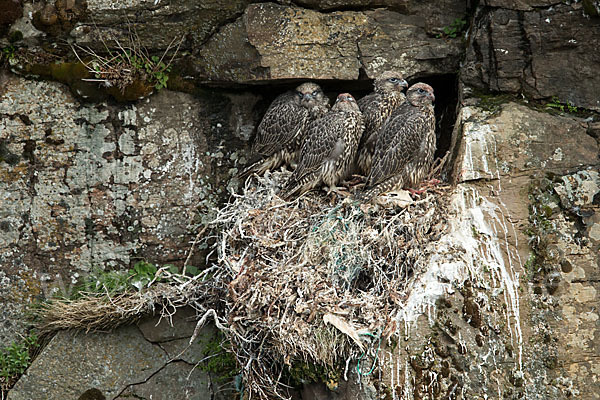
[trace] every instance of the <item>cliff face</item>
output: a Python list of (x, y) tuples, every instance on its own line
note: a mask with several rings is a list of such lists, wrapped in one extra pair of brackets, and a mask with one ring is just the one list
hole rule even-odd
[[(0, 27), (3, 69), (0, 74), (0, 343), (8, 344), (24, 331), (26, 307), (59, 291), (66, 293), (94, 268), (126, 269), (137, 259), (180, 265), (190, 255), (192, 265), (203, 265), (205, 253), (188, 253), (199, 228), (240, 184), (233, 177), (246, 162), (248, 145), (266, 107), (277, 94), (307, 79), (317, 80), (331, 97), (344, 90), (361, 96), (370, 90), (370, 79), (386, 69), (397, 68), (412, 83), (422, 80), (435, 87), (438, 122), (438, 156), (449, 155), (444, 175), (455, 187), (450, 195), (451, 212), (447, 231), (431, 250), (431, 257), (405, 302), (406, 341), (382, 350), (377, 360), (382, 375), (363, 378), (364, 387), (355, 386), (356, 378), (341, 382), (337, 394), (316, 383), (304, 385), (303, 398), (375, 398), (377, 393), (396, 398), (600, 398), (597, 301), (600, 239), (598, 116), (600, 109), (600, 23), (598, 2), (506, 1), (286, 1), (259, 3), (244, 1), (31, 1), (0, 0)], [(152, 54), (174, 56), (166, 89), (135, 92), (128, 102), (94, 82), (80, 80), (94, 77), (77, 67), (71, 46), (83, 57), (133, 42)], [(172, 365), (149, 336), (127, 328), (117, 333), (156, 354), (153, 374), (134, 374), (115, 384), (109, 373), (96, 389), (112, 398), (120, 394), (147, 396), (158, 393), (150, 383), (136, 389), (135, 382), (170, 382), (191, 373), (185, 363)], [(64, 346), (85, 346), (104, 342), (96, 336), (67, 337), (61, 334), (39, 357), (8, 398), (27, 398)], [(51, 384), (59, 390), (49, 398), (75, 398), (94, 386), (83, 373), (77, 382)], [(102, 350), (125, 369), (130, 367), (118, 346)], [(201, 350), (186, 363), (196, 363)]]

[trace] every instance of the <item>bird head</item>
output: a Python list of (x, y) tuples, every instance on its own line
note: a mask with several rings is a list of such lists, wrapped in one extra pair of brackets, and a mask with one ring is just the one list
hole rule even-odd
[(433, 92), (433, 88), (427, 84), (419, 82), (415, 84), (408, 88), (406, 96), (408, 101), (414, 106), (419, 106), (432, 105), (435, 101), (435, 97)]
[(351, 94), (347, 93), (343, 93), (338, 95), (335, 103), (332, 110), (353, 111), (360, 111), (360, 110), (354, 98)]
[(324, 106), (328, 106), (329, 100), (325, 95), (319, 85), (315, 83), (311, 82), (306, 82), (296, 88), (296, 93), (299, 98), (301, 105), (310, 110), (315, 107)]
[(376, 79), (374, 84), (376, 92), (380, 93), (401, 92), (408, 87), (407, 81), (403, 79), (402, 74), (396, 71), (385, 71)]

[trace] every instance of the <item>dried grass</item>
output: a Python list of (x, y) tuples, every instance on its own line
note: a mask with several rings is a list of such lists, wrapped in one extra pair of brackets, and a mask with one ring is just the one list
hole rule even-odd
[[(219, 212), (214, 224), (217, 263), (228, 272), (227, 316), (230, 329), (249, 341), (232, 336), (237, 359), (244, 368), (245, 380), (260, 397), (280, 396), (283, 389), (274, 384), (282, 372), (282, 365), (301, 361), (334, 369), (350, 357), (356, 359), (363, 351), (355, 337), (367, 343), (384, 335), (389, 336), (397, 330), (389, 317), (394, 309), (400, 308), (422, 259), (427, 244), (440, 235), (445, 225), (442, 197), (431, 192), (424, 194), (425, 198), (404, 207), (368, 207), (354, 203), (349, 199), (342, 200), (320, 193), (313, 192), (286, 203), (274, 194), (288, 175), (284, 171), (259, 177), (257, 185), (247, 185), (242, 193)], [(394, 198), (389, 196), (384, 202), (393, 204)]]
[[(183, 37), (178, 41), (173, 38), (159, 59), (153, 59), (146, 48), (141, 45), (141, 41), (134, 26), (128, 21), (127, 25), (128, 31), (128, 42), (125, 46), (113, 37), (114, 45), (109, 47), (110, 40), (104, 38), (96, 26), (96, 31), (107, 55), (102, 55), (90, 48), (72, 44), (71, 48), (76, 57), (86, 68), (93, 78), (81, 79), (88, 82), (96, 82), (106, 87), (116, 86), (123, 94), (127, 87), (137, 81), (146, 82), (158, 85), (157, 90), (166, 86), (166, 82), (153, 82), (160, 76), (166, 75), (183, 42)], [(166, 56), (172, 51), (171, 57)], [(78, 54), (82, 53), (83, 57)]]
[(256, 182), (247, 181), (246, 187), (218, 212), (217, 217), (197, 239), (212, 248), (210, 267), (194, 278), (162, 272), (169, 283), (154, 284), (146, 291), (100, 300), (94, 297), (71, 303), (53, 303), (45, 311), (43, 329), (109, 329), (123, 322), (130, 322), (160, 305), (164, 316), (168, 317), (178, 306), (191, 305), (202, 315), (192, 340), (210, 316), (230, 340), (249, 394), (261, 398), (288, 398), (285, 376), (289, 366), (301, 362), (331, 370), (347, 368), (348, 361), (376, 356), (378, 342), (398, 333), (397, 322), (391, 319), (403, 305), (415, 277), (423, 270), (428, 244), (440, 236), (445, 227), (445, 188), (425, 192), (422, 199), (401, 207), (394, 206), (395, 197), (385, 198), (386, 207), (360, 205), (347, 198), (342, 201), (335, 195), (313, 192), (287, 203), (274, 194), (290, 173), (284, 172), (267, 173)]

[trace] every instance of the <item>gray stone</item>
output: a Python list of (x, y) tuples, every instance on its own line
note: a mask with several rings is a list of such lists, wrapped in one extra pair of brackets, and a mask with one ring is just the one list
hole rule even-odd
[(383, 10), (376, 10), (365, 13), (369, 17), (367, 25), (371, 28), (366, 31), (358, 42), (359, 56), (362, 65), (370, 78), (375, 78), (380, 73), (388, 69), (394, 69), (400, 71), (406, 79), (414, 79), (433, 74), (454, 74), (459, 68), (459, 62), (462, 56), (462, 46), (460, 37), (455, 39), (432, 38), (426, 31), (422, 21), (417, 17), (407, 17), (400, 14)]
[(570, 175), (566, 175), (561, 178), (561, 182), (555, 185), (554, 189), (559, 196), (563, 207), (570, 210), (572, 207), (583, 208), (593, 207), (596, 196), (600, 190), (600, 177), (598, 172), (594, 170), (585, 170)]
[[(231, 86), (239, 83), (286, 79), (357, 79), (361, 68), (365, 69), (368, 77), (373, 78), (384, 68), (400, 68), (407, 77), (456, 73), (464, 46), (460, 38), (435, 37), (458, 19), (464, 20), (467, 9), (465, 1), (454, 0), (434, 1), (355, 1), (349, 4), (337, 2), (298, 2), (308, 8), (270, 3), (251, 4), (248, 0), (235, 1), (209, 0), (172, 3), (163, 1), (153, 2), (137, 0), (125, 1), (88, 1), (85, 11), (79, 11), (83, 4), (79, 0), (71, 7), (69, 2), (55, 7), (52, 2), (38, 3), (32, 14), (37, 27), (59, 40), (74, 40), (80, 48), (78, 52), (83, 57), (83, 48), (90, 48), (99, 54), (106, 53), (106, 48), (144, 48), (153, 54), (160, 55), (170, 48), (172, 54), (175, 47), (180, 46), (175, 62), (177, 73), (184, 76)], [(40, 23), (40, 15), (52, 8), (53, 22)], [(29, 71), (24, 60), (16, 62), (20, 70)], [(72, 55), (58, 47), (57, 52), (67, 57)], [(31, 47), (38, 47), (44, 42), (41, 37)], [(358, 11), (347, 11), (355, 7)]]
[(127, 326), (110, 333), (83, 333), (59, 332), (16, 384), (9, 394), (8, 399), (13, 400), (49, 399), (47, 400), (77, 399), (81, 394), (90, 389), (98, 389), (108, 398), (114, 398), (129, 385), (146, 381), (164, 366), (168, 359), (166, 353), (159, 347), (146, 341), (136, 326)]
[(600, 101), (597, 94), (600, 93), (600, 77), (596, 72), (600, 59), (600, 54), (596, 49), (600, 47), (600, 25), (594, 20), (590, 21), (584, 14), (581, 3), (559, 4), (546, 8), (521, 11), (518, 5), (526, 2), (501, 2), (503, 7), (513, 6), (518, 9), (502, 8), (480, 8), (476, 14), (465, 63), (461, 72), (463, 81), (470, 85), (494, 91), (522, 93), (535, 98), (550, 98), (555, 96), (563, 103), (569, 102), (577, 106), (600, 111)]
[(192, 346), (187, 346), (196, 324), (195, 314), (192, 309), (186, 308), (177, 311), (171, 318), (172, 326), (158, 317), (148, 317), (139, 322), (139, 328), (133, 325), (118, 328), (110, 333), (81, 333), (59, 332), (44, 349), (10, 392), (9, 399), (42, 399), (55, 400), (87, 398), (93, 394), (98, 397), (125, 399), (130, 397), (152, 399), (214, 399), (216, 389), (213, 382), (226, 383), (203, 369), (201, 362), (206, 356), (207, 344), (216, 341), (217, 329), (212, 325), (203, 326)]
[(145, 382), (129, 386), (125, 391), (115, 398), (115, 400), (124, 400), (134, 398), (140, 399), (165, 400), (210, 400), (214, 398), (211, 381), (208, 375), (197, 368), (184, 362), (171, 362), (164, 367), (159, 373), (152, 376)]
[(199, 56), (195, 62), (195, 72), (204, 80), (247, 82), (278, 79), (357, 79), (361, 68), (365, 69), (368, 77), (372, 78), (387, 68), (398, 68), (407, 78), (434, 73), (454, 73), (458, 68), (462, 47), (460, 39), (446, 40), (433, 38), (426, 32), (424, 19), (416, 16), (406, 16), (384, 9), (363, 12), (347, 11), (324, 13), (313, 10), (267, 3), (250, 4), (241, 18), (223, 28), (216, 34), (197, 52)]
[(153, 343), (157, 343), (166, 342), (178, 339), (187, 338), (191, 337), (196, 326), (196, 312), (190, 307), (180, 308), (171, 318), (161, 318), (157, 317), (151, 318), (147, 318), (139, 322), (138, 325), (142, 333), (147, 340)]
[(460, 116), (462, 123), (462, 145), (460, 161), (456, 166), (459, 182), (478, 179), (496, 179), (501, 177), (533, 172), (540, 169), (557, 173), (564, 173), (597, 163), (599, 151), (597, 142), (586, 133), (586, 127), (582, 120), (576, 118), (556, 116), (534, 110), (525, 106), (514, 103), (507, 103), (502, 105), (499, 113), (494, 114), (477, 107), (462, 107)]
[(166, 351), (169, 356), (174, 359), (181, 360), (194, 365), (204, 360), (208, 357), (209, 350), (207, 347), (210, 343), (212, 351), (214, 351), (214, 345), (222, 340), (222, 337), (219, 337), (217, 328), (213, 325), (207, 325), (202, 328), (200, 335), (190, 344), (190, 337), (168, 341), (161, 343), (161, 347)]
[(494, 7), (507, 9), (518, 10), (532, 10), (535, 8), (539, 8), (548, 7), (557, 3), (552, 0), (484, 0), (482, 4), (490, 7)]
[[(77, 101), (63, 84), (29, 80), (2, 73), (0, 93), (0, 197), (4, 200), (0, 213), (0, 260), (2, 279), (0, 291), (0, 338), (7, 343), (16, 338), (25, 325), (23, 314), (27, 304), (59, 292), (68, 295), (76, 283), (94, 268), (128, 268), (140, 258), (159, 264), (170, 263), (181, 264), (187, 256), (196, 224), (211, 220), (215, 206), (236, 184), (231, 178), (244, 158), (244, 147), (256, 122), (253, 107), (261, 97), (242, 93), (228, 97), (211, 92), (194, 96), (164, 90), (151, 98), (134, 104), (114, 106), (103, 103), (95, 105)], [(203, 263), (202, 254), (196, 254), (190, 261), (197, 266)]]
[(439, 1), (433, 0), (341, 0), (296, 0), (292, 3), (308, 8), (328, 11), (337, 10), (357, 9), (366, 10), (380, 8), (386, 8), (400, 13), (406, 15), (415, 15), (424, 20), (428, 32), (440, 31), (442, 27), (449, 26), (456, 19), (466, 18), (467, 9), (467, 2), (460, 0), (443, 0)]
[(208, 344), (220, 340), (217, 329), (213, 324), (208, 324), (202, 327), (197, 338), (190, 344), (191, 338), (195, 330), (198, 317), (195, 311), (190, 307), (182, 307), (170, 318), (149, 317), (139, 321), (138, 326), (145, 339), (153, 343), (158, 343), (163, 350), (167, 353), (170, 359), (181, 360), (193, 365), (203, 360), (206, 356)]
[[(87, 6), (88, 17), (77, 24), (70, 33), (81, 46), (88, 46), (103, 52), (104, 48), (101, 38), (112, 44), (114, 39), (125, 46), (140, 45), (151, 51), (165, 51), (174, 39), (176, 46), (182, 40), (181, 50), (194, 48), (204, 42), (219, 29), (222, 25), (240, 15), (249, 1), (245, 0), (230, 1), (224, 0), (182, 1), (177, 2), (133, 0), (127, 1), (117, 1), (87, 0)], [(132, 39), (130, 31), (135, 31), (136, 37)]]
[[(474, 205), (480, 211), (471, 210), (471, 221), (483, 221), (492, 229), (473, 228), (473, 237), (486, 249), (483, 254), (492, 254), (486, 235), (496, 235), (503, 248), (498, 254), (519, 277), (519, 291), (502, 291), (505, 296), (518, 296), (521, 309), (513, 321), (524, 328), (522, 346), (523, 361), (522, 374), (503, 377), (513, 386), (512, 395), (521, 392), (527, 399), (566, 398), (585, 394), (585, 398), (598, 399), (600, 391), (593, 378), (600, 349), (593, 344), (598, 332), (597, 294), (600, 289), (598, 282), (597, 236), (599, 229), (597, 195), (599, 187), (597, 166), (598, 148), (595, 140), (586, 134), (587, 121), (578, 118), (550, 115), (513, 103), (507, 103), (492, 111), (469, 105), (460, 109), (458, 125), (463, 137), (456, 168), (464, 182), (457, 187), (466, 189), (459, 203), (461, 209)], [(476, 386), (480, 386), (478, 393), (486, 392), (485, 375), (471, 369), (465, 381), (466, 394)], [(484, 353), (487, 341), (493, 339), (494, 325), (488, 322), (489, 330), (484, 341), (469, 345), (470, 336), (461, 328), (471, 355)], [(550, 191), (548, 199), (557, 194), (561, 200), (549, 202), (535, 190)], [(513, 351), (503, 362), (515, 362)], [(531, 202), (536, 202), (538, 212), (531, 207)], [(447, 297), (452, 301), (457, 300), (454, 295)], [(486, 365), (472, 361), (470, 365)], [(541, 216), (539, 205), (545, 213)], [(469, 98), (465, 104), (473, 104)]]
[(240, 18), (235, 21), (224, 26), (201, 47), (196, 52), (199, 56), (194, 58), (193, 63), (194, 74), (198, 75), (204, 80), (212, 81), (247, 82), (257, 80), (263, 80), (269, 78), (268, 69), (262, 66), (260, 62), (260, 56), (255, 47), (251, 45), (248, 39), (245, 18)]

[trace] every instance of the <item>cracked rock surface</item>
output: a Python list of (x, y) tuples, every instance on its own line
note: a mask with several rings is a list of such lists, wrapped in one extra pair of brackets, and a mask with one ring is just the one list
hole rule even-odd
[[(216, 33), (198, 53), (203, 55), (195, 63), (196, 70), (201, 79), (220, 80), (234, 80), (238, 82), (296, 78), (353, 80), (358, 78), (362, 68), (370, 79), (387, 69), (397, 68), (407, 78), (436, 73), (440, 74), (451, 73), (457, 69), (462, 49), (460, 40), (443, 40), (428, 35), (425, 26), (425, 20), (417, 16), (406, 16), (390, 10), (380, 9), (369, 11), (338, 11), (327, 13), (270, 3), (250, 4), (241, 18)], [(218, 52), (229, 43), (236, 43), (234, 52)]]
[(589, 17), (580, 1), (567, 4), (557, 2), (489, 1), (490, 7), (480, 7), (475, 14), (465, 64), (462, 70), (463, 79), (469, 86), (482, 87), (494, 91), (520, 93), (536, 98), (549, 98), (555, 96), (563, 102), (569, 102), (588, 109), (600, 110), (600, 75), (596, 73), (600, 60), (600, 54), (597, 50), (600, 46), (600, 19)]
[[(517, 275), (519, 310), (512, 315), (521, 327), (522, 343), (522, 373), (518, 376), (508, 374), (506, 380), (495, 393), (489, 386), (486, 393), (502, 397), (535, 399), (600, 398), (600, 390), (594, 377), (600, 354), (593, 338), (600, 335), (597, 307), (598, 295), (598, 256), (600, 227), (598, 220), (600, 200), (599, 161), (600, 149), (596, 140), (587, 134), (585, 120), (564, 114), (552, 115), (512, 102), (504, 103), (491, 110), (474, 98), (465, 100), (459, 116), (462, 138), (461, 150), (457, 164), (459, 187), (468, 187), (492, 203), (499, 218), (485, 215), (492, 225), (498, 241), (503, 244), (503, 259)], [(474, 227), (472, 235), (480, 240), (487, 235)], [(515, 370), (520, 368), (516, 355), (511, 361)], [(517, 348), (514, 344), (507, 348), (509, 355)]]
[[(9, 394), (9, 400), (52, 399), (77, 399), (93, 392), (109, 399), (137, 398), (142, 399), (212, 399), (214, 395), (210, 374), (194, 365), (204, 357), (205, 344), (214, 339), (216, 332), (213, 326), (204, 327), (195, 343), (188, 348), (188, 343), (196, 322), (189, 318), (193, 313), (183, 308), (174, 317), (172, 326), (163, 319), (159, 325), (157, 317), (140, 321), (139, 326), (132, 325), (119, 328), (111, 333), (81, 333), (59, 332), (32, 365)], [(178, 356), (185, 349), (186, 355)]]
[[(136, 259), (147, 259), (157, 263), (178, 263), (186, 258), (195, 225), (210, 217), (214, 207), (227, 192), (227, 182), (236, 171), (235, 166), (244, 146), (224, 146), (225, 142), (232, 144), (253, 124), (251, 113), (239, 111), (242, 97), (244, 110), (251, 109), (257, 98), (239, 95), (232, 100), (215, 94), (203, 98), (175, 92), (163, 91), (151, 99), (121, 107), (105, 104), (82, 104), (71, 95), (67, 87), (59, 83), (27, 80), (11, 75), (6, 80), (0, 103), (0, 196), (2, 203), (0, 216), (0, 341), (8, 343), (22, 331), (25, 322), (22, 316), (27, 304), (57, 293), (69, 294), (75, 283), (93, 269), (127, 268)], [(193, 263), (200, 265), (202, 261), (195, 259)]]

